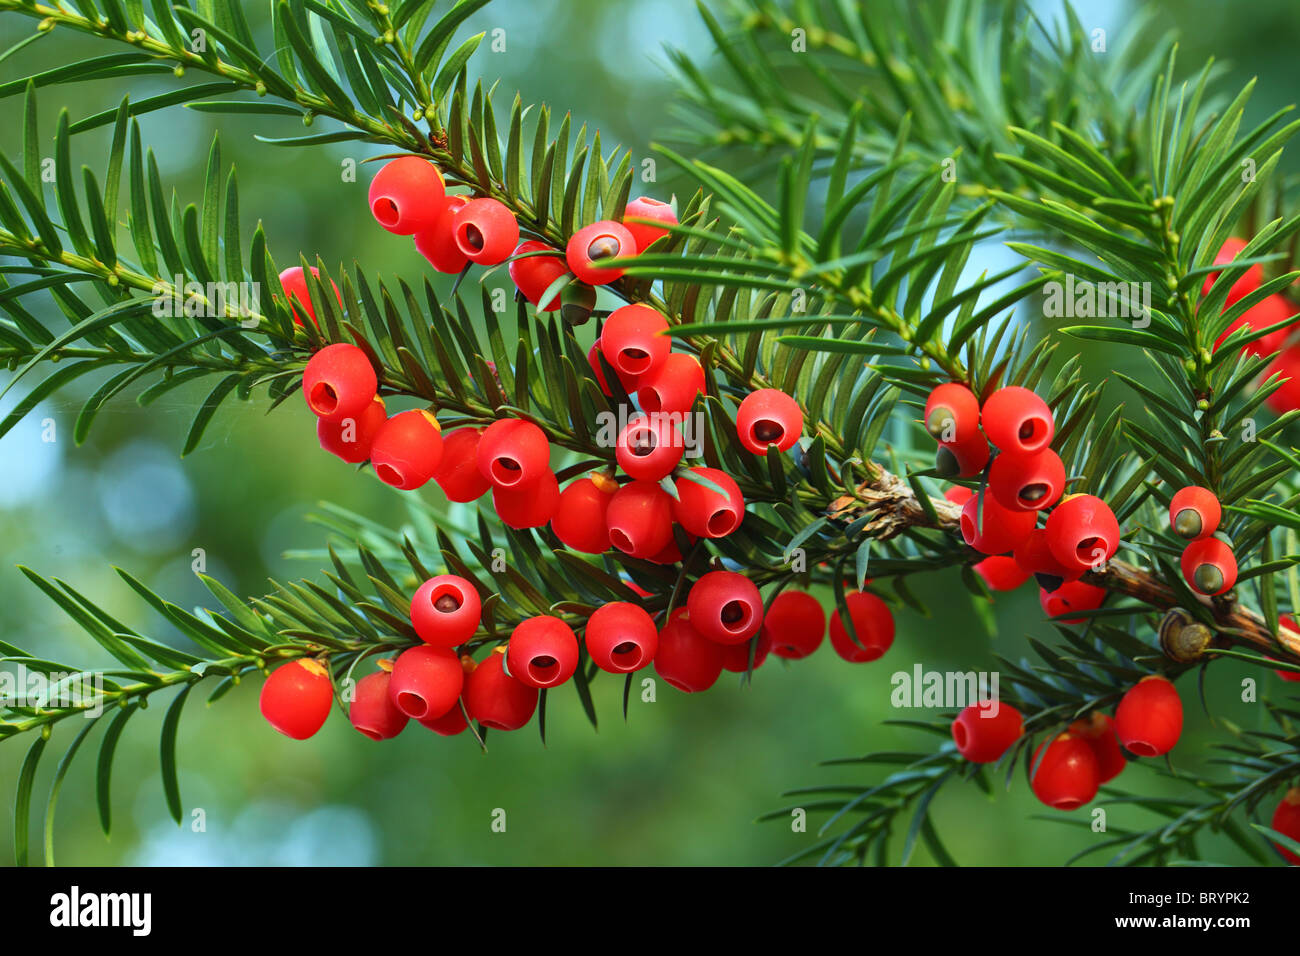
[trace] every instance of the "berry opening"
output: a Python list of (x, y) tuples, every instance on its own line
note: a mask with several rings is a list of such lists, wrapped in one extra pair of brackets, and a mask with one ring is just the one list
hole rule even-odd
[(460, 609), (462, 603), (458, 595), (451, 591), (442, 593), (434, 600), (433, 605), (436, 610), (443, 613), (451, 613)]
[(611, 656), (615, 664), (621, 668), (634, 669), (640, 666), (644, 658), (643, 650), (639, 644), (629, 641), (624, 641), (615, 646), (611, 652)]
[(741, 631), (749, 622), (751, 614), (748, 604), (738, 600), (732, 600), (723, 605), (720, 614), (720, 621), (728, 631)]
[(957, 458), (949, 449), (941, 447), (936, 453), (935, 464), (936, 473), (941, 477), (948, 478), (959, 476), (960, 464)]
[(1125, 744), (1126, 749), (1138, 756), (1143, 757), (1150, 757), (1159, 755), (1158, 749), (1149, 743), (1144, 741), (1133, 741)]
[(621, 247), (620, 242), (614, 236), (600, 236), (590, 243), (587, 250), (587, 258), (594, 261), (601, 259), (618, 257)]
[(397, 703), (400, 710), (418, 719), (427, 716), (428, 702), (418, 694), (410, 691), (401, 691), (397, 696)]
[(964, 539), (968, 544), (977, 539), (977, 530), (975, 526), (975, 522), (967, 515), (963, 513), (960, 518), (960, 527)]
[(1026, 446), (1035, 447), (1044, 443), (1049, 427), (1046, 421), (1038, 417), (1031, 417), (1022, 421), (1017, 432), (1018, 439)]
[(609, 532), (611, 543), (620, 550), (629, 553), (634, 550), (634, 545), (630, 537), (622, 529), (611, 528)]
[(472, 224), (467, 224), (463, 231), (465, 242), (475, 251), (481, 251), (485, 244), (485, 239), (480, 229), (476, 226)]
[(1081, 540), (1076, 546), (1076, 554), (1080, 561), (1090, 565), (1096, 560), (1098, 552), (1105, 553), (1104, 542), (1099, 537), (1091, 536)]
[(376, 473), (379, 478), (387, 484), (397, 486), (401, 486), (404, 482), (403, 477), (397, 469), (387, 464), (378, 464), (376, 467)]
[(1222, 571), (1216, 566), (1212, 564), (1202, 564), (1197, 567), (1193, 574), (1193, 579), (1198, 589), (1204, 593), (1216, 593), (1223, 587), (1224, 579)]
[(649, 455), (658, 447), (657, 437), (654, 432), (647, 429), (641, 429), (629, 436), (628, 448), (631, 454), (637, 457), (644, 457)]
[(310, 397), (310, 403), (313, 411), (320, 415), (329, 415), (334, 413), (337, 408), (338, 402), (337, 392), (327, 382), (319, 382), (311, 388)]
[(734, 512), (727, 510), (717, 510), (707, 520), (707, 528), (711, 535), (718, 536), (723, 536), (730, 533), (738, 524), (737, 517)]
[(762, 445), (779, 444), (785, 433), (783, 426), (772, 420), (760, 420), (755, 422), (751, 428), (751, 436), (755, 442)]
[(1196, 509), (1189, 508), (1179, 511), (1174, 520), (1173, 527), (1177, 534), (1186, 538), (1194, 538), (1201, 534), (1203, 523), (1200, 513)]
[(1018, 500), (1023, 503), (1029, 505), (1036, 504), (1048, 495), (1050, 491), (1050, 486), (1045, 483), (1037, 482), (1039, 483), (1032, 483), (1023, 487), (1018, 494)]
[(1066, 811), (1073, 810), (1083, 805), (1083, 801), (1073, 798), (1060, 798), (1051, 804), (1054, 808)]
[(950, 439), (952, 434), (949, 429), (955, 430), (955, 419), (952, 413), (948, 408), (942, 406), (934, 408), (926, 422), (926, 431), (937, 439), (944, 439), (946, 432)]
[(954, 722), (952, 726), (952, 731), (955, 742), (959, 750), (965, 749), (968, 741), (968, 733), (964, 723), (958, 722)]
[(648, 387), (639, 391), (638, 396), (643, 411), (650, 413), (656, 413), (662, 410), (662, 398), (657, 389), (653, 387)]
[(376, 732), (357, 725), (356, 729), (370, 739), (375, 741), (379, 741), (383, 739), (382, 735)]
[(555, 658), (548, 655), (540, 655), (530, 659), (527, 665), (527, 669), (530, 677), (539, 684), (550, 683), (559, 672), (559, 663)]
[(648, 352), (642, 349), (634, 347), (627, 347), (620, 350), (618, 354), (618, 366), (625, 374), (638, 375), (650, 367), (650, 356)]
[(491, 468), (493, 478), (501, 484), (507, 486), (517, 484), (520, 480), (522, 473), (522, 468), (517, 460), (506, 457), (498, 457), (492, 461)]
[(390, 197), (381, 197), (372, 205), (372, 211), (376, 219), (383, 225), (389, 227), (396, 225), (400, 219), (399, 210), (395, 202)]

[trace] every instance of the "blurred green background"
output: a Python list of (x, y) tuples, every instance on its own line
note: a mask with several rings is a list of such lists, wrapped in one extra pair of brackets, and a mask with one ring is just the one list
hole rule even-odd
[[(467, 734), (448, 741), (412, 727), (395, 741), (371, 745), (336, 715), (310, 743), (294, 743), (273, 732), (257, 714), (258, 681), (248, 681), (209, 709), (193, 694), (181, 726), (179, 760), (186, 824), (178, 829), (166, 816), (158, 767), (158, 734), (165, 698), (130, 722), (114, 773), (115, 823), (111, 841), (99, 832), (93, 798), (93, 748), (84, 750), (62, 789), (56, 844), (60, 863), (90, 864), (769, 864), (816, 840), (817, 817), (803, 834), (784, 822), (755, 824), (758, 814), (795, 802), (778, 795), (789, 787), (879, 780), (880, 768), (818, 768), (818, 761), (876, 750), (925, 748), (928, 737), (880, 725), (883, 719), (933, 717), (931, 712), (890, 708), (890, 674), (919, 662), (927, 669), (988, 669), (991, 650), (1020, 657), (1027, 635), (1050, 637), (1032, 588), (997, 597), (991, 630), (953, 573), (915, 581), (933, 616), (899, 611), (897, 643), (884, 662), (846, 665), (826, 645), (809, 660), (789, 665), (773, 658), (746, 690), (728, 673), (709, 694), (689, 697), (661, 684), (656, 703), (632, 702), (626, 725), (620, 715), (621, 680), (596, 681), (600, 731), (593, 734), (569, 688), (552, 695), (545, 748), (534, 729), (492, 736), (485, 756)], [(0, 443), (0, 637), (53, 659), (108, 666), (93, 644), (13, 568), (18, 562), (66, 580), (129, 624), (159, 638), (180, 640), (110, 570), (121, 565), (182, 606), (213, 603), (191, 571), (192, 549), (203, 548), (209, 571), (242, 595), (263, 593), (267, 578), (313, 577), (319, 569), (284, 552), (321, 546), (327, 532), (303, 519), (319, 500), (333, 501), (392, 526), (406, 520), (401, 495), (318, 451), (310, 414), (295, 400), (266, 417), (263, 403), (227, 405), (191, 457), (177, 459), (186, 428), (209, 384), (174, 392), (147, 411), (120, 397), (102, 411), (86, 445), (72, 447), (72, 420), (93, 383), (43, 404)], [(606, 148), (621, 140), (640, 159), (657, 131), (669, 125), (674, 82), (661, 67), (663, 43), (684, 48), (705, 70), (716, 67), (707, 33), (689, 0), (497, 0), (471, 20), (472, 31), (505, 27), (507, 50), (475, 57), (485, 79), (600, 129)], [(294, 136), (281, 119), (216, 117), (177, 107), (141, 118), (142, 133), (183, 202), (198, 201), (210, 135), (219, 128), (224, 158), (238, 167), (245, 245), (258, 218), (282, 267), (303, 253), (418, 279), (429, 271), (408, 243), (375, 227), (366, 210), (367, 166), (354, 184), (340, 181), (341, 164), (379, 151), (353, 142), (296, 152), (259, 143), (251, 135)], [(1161, 19), (1181, 32), (1186, 66), (1212, 55), (1231, 64), (1230, 86), (1261, 76), (1252, 114), (1259, 119), (1294, 95), (1294, 53), (1300, 14), (1292, 0), (1252, 3), (1248, 18), (1226, 3), (1167, 1)], [(959, 784), (943, 790), (933, 810), (938, 830), (961, 863), (1055, 864), (1100, 836), (1034, 818), (1042, 810), (1019, 775), (994, 802)], [(133, 79), (43, 91), (41, 135), (50, 137), (61, 106), (75, 119), (170, 88), (171, 81)], [(3, 63), (0, 81), (110, 50), (83, 37), (56, 35)], [(1235, 666), (1221, 663), (1207, 695), (1212, 714), (1242, 726), (1259, 726), (1263, 708), (1241, 702)], [(1187, 682), (1189, 729), (1176, 755), (1177, 767), (1204, 771), (1212, 734)], [(1124, 31), (1132, 8), (1110, 1), (1078, 5), (1084, 26)], [(0, 781), (11, 820), (13, 783), (26, 748), (20, 739), (0, 746)], [(0, 148), (17, 157), (20, 147), (20, 98), (1, 100)], [(1145, 792), (1189, 793), (1134, 765), (1118, 783)], [(103, 166), (108, 132), (78, 136), (74, 162)], [(34, 21), (0, 15), (0, 49), (26, 36)], [(1210, 860), (1246, 862), (1237, 848), (1225, 843), (1204, 847)], [(1095, 349), (1086, 355), (1098, 379), (1121, 360)], [(1128, 809), (1111, 811), (1112, 825), (1140, 826), (1151, 821)], [(55, 761), (48, 755), (36, 790), (38, 815)], [(11, 827), (0, 828), (0, 860), (12, 861)], [(647, 192), (663, 195), (689, 188), (665, 177)], [(54, 751), (62, 752), (75, 729), (71, 720), (58, 728)], [(59, 429), (55, 443), (41, 442), (42, 419)], [(490, 826), (498, 808), (506, 813), (505, 833)], [(255, 29), (265, 5), (249, 3)]]

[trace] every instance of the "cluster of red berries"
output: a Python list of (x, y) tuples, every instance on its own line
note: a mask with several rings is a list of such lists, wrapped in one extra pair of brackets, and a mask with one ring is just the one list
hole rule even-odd
[[(961, 507), (960, 528), (965, 543), (988, 556), (974, 567), (992, 590), (1016, 589), (1033, 574), (1038, 580), (1043, 608), (1050, 616), (1099, 608), (1105, 591), (1079, 580), (1087, 570), (1101, 566), (1118, 551), (1121, 530), (1113, 512), (1099, 497), (1083, 494), (1065, 494), (1066, 476), (1063, 460), (1050, 447), (1055, 431), (1054, 417), (1046, 402), (1031, 390), (1016, 385), (996, 390), (982, 405), (968, 386), (949, 382), (933, 389), (926, 402), (925, 427), (940, 443), (935, 468), (944, 477), (972, 478), (985, 473), (985, 490), (978, 494), (960, 485), (949, 488), (944, 497)], [(1045, 512), (1047, 517), (1040, 528), (1038, 519)]]
[[(1168, 754), (1181, 736), (1183, 717), (1181, 701), (1172, 683), (1154, 674), (1143, 679), (1125, 693), (1112, 718), (1098, 711), (1072, 723), (1067, 730), (1040, 745), (1032, 758), (1031, 786), (1036, 796), (1048, 806), (1070, 811), (1091, 801), (1100, 786), (1117, 776), (1127, 764), (1121, 746), (1139, 758)], [(996, 763), (1024, 734), (1023, 718), (1016, 709), (1000, 701), (995, 712), (987, 701), (965, 707), (952, 724), (952, 735), (957, 748), (964, 758), (974, 763)]]
[[(1265, 370), (1264, 378), (1277, 374), (1287, 381), (1268, 398), (1266, 403), (1278, 413), (1300, 408), (1300, 341), (1287, 344), (1291, 333), (1300, 323), (1292, 322), (1244, 346), (1242, 350), (1258, 357), (1276, 356)], [(1296, 308), (1280, 294), (1272, 294), (1247, 310), (1227, 327), (1213, 345), (1216, 351), (1231, 334), (1242, 328), (1258, 331), (1283, 323), (1295, 316)], [(1254, 264), (1230, 286), (1224, 306), (1225, 311), (1260, 287), (1264, 279), (1261, 265)], [(1240, 238), (1230, 238), (1223, 245), (1216, 256), (1214, 265), (1230, 265), (1248, 243)], [(1206, 279), (1201, 293), (1207, 295), (1221, 273), (1213, 271)]]
[(1199, 486), (1186, 486), (1173, 495), (1169, 509), (1170, 526), (1174, 533), (1188, 541), (1180, 560), (1182, 574), (1188, 585), (1199, 594), (1210, 596), (1224, 594), (1235, 585), (1238, 574), (1238, 565), (1231, 545), (1218, 530), (1222, 516), (1221, 504), (1212, 491)]

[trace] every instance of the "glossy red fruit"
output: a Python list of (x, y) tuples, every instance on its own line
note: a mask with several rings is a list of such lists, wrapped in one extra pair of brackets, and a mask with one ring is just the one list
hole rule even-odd
[[(613, 394), (600, 360), (602, 352), (599, 338), (588, 351), (587, 358), (594, 377), (603, 394), (611, 398)], [(617, 379), (629, 396), (636, 392), (639, 376), (617, 373)], [(604, 361), (609, 362), (608, 357)]]
[(1099, 784), (1103, 784), (1117, 776), (1126, 768), (1127, 762), (1122, 752), (1117, 734), (1114, 729), (1114, 721), (1109, 716), (1098, 711), (1094, 711), (1086, 718), (1077, 720), (1070, 725), (1069, 732), (1085, 740), (1092, 750), (1097, 762)]
[(981, 413), (981, 422), (987, 439), (1001, 451), (1024, 456), (1039, 452), (1050, 446), (1054, 433), (1054, 418), (1046, 402), (1031, 390), (1016, 385), (996, 390), (984, 403)]
[(668, 359), (671, 345), (666, 318), (653, 308), (640, 304), (629, 304), (614, 310), (605, 321), (598, 345), (606, 360), (616, 371), (626, 387), (631, 388), (639, 385), (641, 378), (653, 375)]
[(444, 714), (437, 717), (416, 720), (420, 725), (443, 737), (457, 736), (469, 727), (459, 701)]
[(845, 598), (856, 636), (856, 643), (843, 624), (841, 613), (837, 608), (830, 620), (829, 627), (831, 645), (840, 657), (852, 663), (869, 662), (879, 659), (892, 645), (895, 635), (895, 623), (890, 609), (879, 597), (868, 592), (850, 592)]
[(454, 212), (451, 223), (452, 237), (457, 248), (469, 261), (482, 265), (494, 265), (505, 261), (519, 243), (520, 236), (518, 222), (510, 209), (498, 200), (490, 198), (478, 198), (470, 201)]
[(1180, 698), (1174, 685), (1163, 677), (1153, 675), (1144, 678), (1126, 692), (1117, 708), (1114, 723), (1115, 730), (1123, 746), (1137, 756), (1147, 757), (1165, 754), (1175, 746), (1181, 734), (1183, 722), (1183, 710)]
[(684, 438), (670, 415), (648, 415), (640, 414), (632, 417), (616, 439), (615, 454), (618, 464), (629, 477), (657, 482), (671, 473), (681, 460), (685, 449)]
[(1238, 574), (1238, 565), (1231, 547), (1218, 537), (1205, 537), (1192, 541), (1185, 547), (1180, 560), (1180, 567), (1185, 581), (1197, 593), (1205, 595), (1217, 595), (1225, 593), (1235, 585)]
[(931, 390), (926, 402), (924, 423), (927, 430), (938, 442), (963, 444), (980, 436), (980, 406), (977, 397), (966, 385), (958, 383), (944, 383)]
[[(319, 327), (319, 321), (315, 314), (303, 268), (299, 266), (292, 266), (280, 272), (278, 277), (285, 295), (293, 302)], [(331, 279), (331, 285), (340, 309), (343, 309), (341, 294), (337, 285)], [(302, 324), (295, 309), (293, 317), (295, 325), (301, 326)], [(310, 271), (313, 277), (319, 278), (319, 269), (313, 266)]]
[(710, 688), (717, 680), (721, 673), (725, 650), (723, 645), (701, 636), (692, 625), (686, 608), (676, 608), (659, 633), (659, 641), (654, 660), (655, 672), (673, 687), (688, 693), (702, 692)]
[[(1227, 338), (1243, 326), (1254, 332), (1259, 332), (1292, 318), (1297, 310), (1281, 295), (1274, 294), (1267, 297), (1246, 311), (1229, 325), (1215, 341), (1213, 350), (1217, 351)], [(1258, 357), (1267, 357), (1283, 349), (1289, 330), (1284, 326), (1243, 346), (1242, 351)]]
[(963, 486), (955, 485), (945, 490), (944, 494), (944, 498), (959, 507), (963, 506), (974, 496), (975, 492), (971, 489)]
[[(1040, 588), (1040, 603), (1046, 616), (1054, 618), (1071, 613), (1094, 610), (1100, 607), (1106, 596), (1106, 590), (1077, 580), (1064, 582), (1057, 588), (1050, 591)], [(1072, 625), (1086, 624), (1087, 618), (1062, 619), (1061, 623)]]
[(1084, 739), (1067, 732), (1039, 746), (1033, 762), (1037, 769), (1033, 772), (1032, 789), (1040, 801), (1053, 808), (1065, 811), (1073, 810), (1091, 801), (1096, 795), (1099, 785), (1099, 770), (1094, 752)]
[(450, 196), (445, 199), (437, 217), (431, 226), (416, 233), (414, 239), (416, 249), (439, 273), (456, 274), (465, 269), (469, 261), (456, 243), (453, 229), (456, 215), (470, 200), (468, 196)]
[(445, 184), (442, 174), (435, 165), (418, 156), (404, 156), (386, 163), (372, 179), (369, 189), (369, 203), (372, 214), (384, 229), (397, 235), (410, 235), (433, 225), (440, 212), (445, 193)]
[(966, 760), (975, 763), (995, 763), (1024, 735), (1023, 716), (1010, 705), (1000, 701), (986, 701), (966, 706), (953, 722), (951, 729), (953, 738), (958, 750)]
[(483, 429), (463, 426), (448, 433), (443, 438), (443, 456), (434, 478), (449, 501), (462, 503), (477, 500), (491, 488), (490, 482), (479, 471), (477, 454)]
[(1102, 565), (1116, 554), (1121, 540), (1118, 522), (1111, 508), (1101, 499), (1091, 495), (1081, 494), (1066, 497), (1050, 514), (1045, 525), (1047, 543), (1053, 554), (1063, 566), (1080, 572)]
[(493, 508), (502, 522), (518, 530), (541, 527), (551, 521), (557, 512), (560, 501), (560, 491), (556, 475), (548, 469), (534, 481), (526, 485), (509, 488), (495, 488), (492, 494)]
[(736, 673), (744, 673), (750, 670), (750, 649), (754, 646), (754, 655), (752, 670), (756, 671), (763, 665), (771, 649), (771, 638), (764, 627), (753, 639), (738, 644), (723, 646), (723, 669)]
[(799, 405), (792, 397), (777, 389), (770, 388), (753, 391), (742, 400), (738, 409), (736, 423), (739, 440), (747, 450), (756, 455), (767, 455), (768, 445), (776, 445), (780, 452), (787, 451), (797, 443), (803, 431), (803, 414)]
[(357, 419), (362, 417), (376, 396), (378, 385), (377, 376), (365, 352), (356, 346), (346, 343), (337, 343), (325, 347), (313, 355), (304, 369), (302, 390), (309, 409), (319, 418), (337, 422), (345, 418)]
[(1024, 456), (1002, 453), (994, 461), (989, 470), (988, 487), (994, 498), (1004, 507), (1012, 510), (1033, 511), (1048, 509), (1056, 503), (1063, 493), (1066, 481), (1065, 467), (1059, 456), (1049, 448), (1036, 454)]
[(647, 666), (655, 657), (660, 639), (652, 618), (643, 608), (630, 602), (613, 602), (601, 606), (589, 617), (584, 630), (585, 647), (592, 661), (601, 669), (610, 673), (629, 673)]
[[(1293, 787), (1285, 794), (1275, 810), (1270, 823), (1270, 828), (1294, 840), (1300, 841), (1300, 787)], [(1274, 844), (1291, 866), (1300, 866), (1300, 855), (1278, 844)]]
[(1268, 407), (1280, 415), (1300, 407), (1300, 345), (1292, 345), (1281, 353), (1266, 369), (1264, 373), (1265, 381), (1277, 375), (1282, 382), (1281, 386), (1267, 396), (1266, 401)]
[(317, 419), (317, 438), (322, 449), (349, 463), (357, 464), (368, 460), (374, 436), (387, 420), (385, 404), (380, 397), (375, 396), (360, 417), (347, 417), (337, 420)]
[(960, 519), (960, 527), (963, 538), (968, 545), (987, 555), (1002, 554), (1013, 550), (1023, 544), (1036, 525), (1036, 512), (1012, 511), (1002, 507), (987, 491), (982, 494), (972, 496), (963, 507)]
[(471, 640), (479, 625), (481, 614), (481, 597), (471, 582), (460, 576), (445, 574), (435, 576), (422, 583), (412, 598), (410, 612), (411, 622), (420, 638), (428, 644), (444, 648), (455, 648)]
[[(678, 496), (672, 507), (674, 519), (690, 533), (698, 537), (715, 538), (725, 537), (739, 527), (745, 515), (745, 502), (739, 487), (731, 477), (721, 470), (697, 465), (683, 472), (675, 484)], [(693, 476), (703, 479), (716, 486), (716, 490), (692, 479)]]
[(581, 281), (593, 286), (607, 284), (622, 277), (624, 271), (603, 265), (603, 260), (635, 256), (638, 250), (636, 241), (630, 230), (618, 222), (607, 220), (591, 224), (574, 233), (566, 246), (565, 254), (569, 270)]
[(692, 627), (703, 637), (721, 644), (730, 645), (745, 642), (757, 634), (763, 622), (763, 602), (757, 586), (744, 575), (736, 572), (721, 570), (706, 573), (692, 586), (686, 600)]
[(403, 490), (414, 490), (424, 485), (437, 473), (443, 456), (443, 441), (438, 423), (432, 414), (423, 410), (409, 410), (391, 417), (377, 432), (371, 445), (371, 461), (377, 476), (385, 483)]
[(606, 515), (609, 504), (618, 488), (617, 482), (603, 474), (574, 480), (561, 492), (555, 514), (551, 520), (551, 529), (565, 546), (573, 550), (593, 554), (603, 553), (611, 547)]
[[(1282, 614), (1279, 619), (1279, 626), (1294, 632), (1300, 633), (1300, 627), (1292, 615)], [(1275, 673), (1285, 681), (1292, 682), (1300, 682), (1300, 671), (1275, 670)]]
[(1065, 567), (1056, 558), (1049, 547), (1045, 530), (1040, 528), (1034, 528), (1022, 544), (1013, 550), (1013, 557), (1022, 568), (1037, 578), (1042, 588), (1046, 590), (1055, 590), (1064, 582), (1078, 579), (1083, 573), (1082, 569)]
[(982, 434), (978, 433), (965, 442), (939, 443), (936, 453), (935, 473), (944, 478), (972, 478), (983, 472), (991, 456), (991, 450), (988, 442)]
[(1211, 490), (1198, 486), (1186, 486), (1173, 495), (1169, 509), (1170, 528), (1181, 537), (1192, 540), (1212, 536), (1218, 529), (1222, 514), (1220, 502)]
[(672, 498), (654, 481), (632, 481), (620, 487), (610, 500), (606, 513), (606, 519), (611, 543), (621, 551), (638, 558), (647, 558), (658, 554), (672, 539)]
[(550, 445), (544, 431), (534, 423), (521, 419), (500, 419), (488, 427), (480, 437), (477, 454), (478, 466), (481, 473), (496, 489), (524, 488), (549, 471)]
[(271, 673), (262, 687), (259, 703), (262, 715), (277, 731), (295, 740), (308, 739), (321, 729), (329, 714), (334, 700), (333, 688), (328, 669), (319, 662), (311, 659), (300, 659), (284, 664)]
[(358, 680), (354, 689), (354, 697), (349, 708), (349, 720), (358, 731), (373, 740), (382, 740), (397, 737), (408, 723), (409, 717), (395, 706), (389, 692), (390, 674), (382, 670), (365, 676)]
[[(511, 279), (524, 297), (541, 311), (553, 311), (559, 309), (561, 304), (560, 294), (556, 292), (545, 306), (540, 305), (541, 297), (554, 282), (569, 272), (566, 261), (558, 251), (540, 241), (529, 240), (521, 243), (514, 249), (508, 270)], [(554, 254), (537, 254), (549, 252)]]
[(455, 705), (460, 696), (465, 679), (459, 657), (449, 649), (426, 644), (410, 648), (398, 655), (389, 678), (388, 689), (394, 706), (406, 716), (418, 719), (434, 718), (444, 714)]
[(686, 414), (692, 409), (697, 396), (705, 392), (705, 373), (697, 357), (683, 353), (670, 353), (654, 373), (639, 377), (636, 396), (642, 410), (649, 413)]
[(993, 555), (973, 565), (975, 572), (979, 574), (989, 588), (994, 591), (1011, 591), (1019, 587), (1029, 579), (1030, 572), (1025, 571), (1013, 557), (1002, 555)]
[[(1263, 283), (1263, 270), (1261, 264), (1253, 264), (1230, 287), (1225, 305), (1230, 306), (1258, 288)], [(1246, 240), (1234, 237), (1226, 240), (1214, 258), (1214, 265), (1227, 265), (1239, 256), (1247, 244)], [(1202, 287), (1202, 295), (1208, 295), (1212, 287), (1221, 274), (1219, 270), (1208, 275)]]
[(515, 627), (510, 636), (506, 663), (510, 674), (519, 681), (531, 687), (546, 688), (558, 686), (571, 678), (577, 668), (579, 657), (579, 648), (576, 634), (561, 618), (546, 615), (528, 618)]
[(517, 730), (529, 722), (536, 710), (539, 693), (537, 689), (523, 683), (506, 673), (503, 667), (504, 653), (495, 649), (468, 674), (462, 696), (470, 717), (488, 728), (506, 731)]
[[(668, 230), (650, 223), (664, 223), (674, 225), (678, 223), (677, 217), (669, 203), (648, 197), (638, 197), (627, 204), (623, 218), (623, 224), (632, 236), (638, 252), (643, 251), (656, 240), (669, 234)], [(648, 220), (648, 222), (634, 220)]]
[(773, 599), (765, 614), (763, 628), (771, 638), (773, 654), (786, 659), (801, 659), (813, 653), (822, 644), (826, 630), (826, 615), (820, 603), (811, 595), (802, 591), (789, 589), (783, 591)]

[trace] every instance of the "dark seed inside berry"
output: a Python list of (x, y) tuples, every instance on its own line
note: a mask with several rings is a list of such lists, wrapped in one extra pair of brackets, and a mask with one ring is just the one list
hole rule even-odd
[(960, 465), (955, 455), (948, 448), (940, 448), (936, 454), (935, 472), (941, 477), (948, 478), (957, 476), (960, 470)]
[(648, 358), (648, 353), (643, 350), (636, 348), (626, 348), (622, 350), (626, 357), (635, 361), (639, 361)]
[(1203, 528), (1203, 522), (1200, 514), (1196, 509), (1188, 508), (1180, 511), (1175, 517), (1173, 527), (1176, 533), (1185, 538), (1194, 538), (1200, 534)]
[(629, 444), (629, 449), (634, 456), (641, 457), (648, 455), (656, 449), (657, 445), (657, 440), (654, 432), (637, 432), (632, 438)]
[(745, 617), (745, 607), (740, 601), (731, 601), (724, 605), (721, 611), (721, 619), (723, 623), (728, 625), (737, 623)]
[(616, 238), (609, 236), (602, 236), (593, 241), (589, 246), (587, 251), (589, 260), (596, 260), (617, 257), (620, 250), (620, 243)]
[(1193, 579), (1196, 586), (1202, 593), (1211, 594), (1218, 592), (1223, 586), (1224, 582), (1223, 572), (1216, 566), (1211, 564), (1202, 564), (1195, 569)]
[(948, 408), (940, 406), (933, 409), (926, 423), (926, 429), (935, 439), (952, 438), (952, 434), (944, 435), (951, 430), (955, 430), (955, 420), (951, 412)]
[(636, 650), (638, 646), (634, 643), (625, 641), (615, 646), (612, 652), (617, 655), (624, 655), (629, 654)]
[(779, 441), (784, 433), (784, 429), (777, 423), (772, 421), (764, 420), (756, 423), (753, 428), (753, 434), (755, 438), (764, 443), (771, 443)]
[(484, 237), (480, 229), (473, 225), (468, 225), (465, 232), (465, 236), (468, 243), (476, 250), (481, 250), (484, 246), (485, 242)]
[(534, 668), (545, 669), (555, 666), (557, 662), (556, 659), (550, 656), (539, 656), (532, 659), (531, 664)]
[(1036, 581), (1042, 589), (1050, 592), (1056, 590), (1061, 587), (1064, 582), (1063, 578), (1059, 576), (1042, 573), (1036, 573), (1035, 576)]
[(435, 609), (441, 612), (448, 613), (456, 611), (461, 607), (461, 603), (455, 595), (449, 594), (444, 594), (434, 602)]
[(1091, 563), (1099, 550), (1104, 553), (1104, 549), (1100, 539), (1096, 537), (1089, 537), (1080, 541), (1076, 548), (1076, 552), (1081, 559)]
[(1018, 436), (1022, 441), (1026, 441), (1032, 438), (1036, 431), (1036, 424), (1034, 420), (1027, 420), (1019, 427)]
[(517, 461), (507, 458), (499, 458), (497, 461), (497, 466), (502, 469), (507, 471), (516, 472), (521, 470), (521, 467)]
[(1048, 485), (1043, 483), (1033, 483), (1022, 488), (1019, 494), (1019, 498), (1023, 501), (1029, 503), (1033, 503), (1041, 500), (1047, 495), (1050, 489)]

